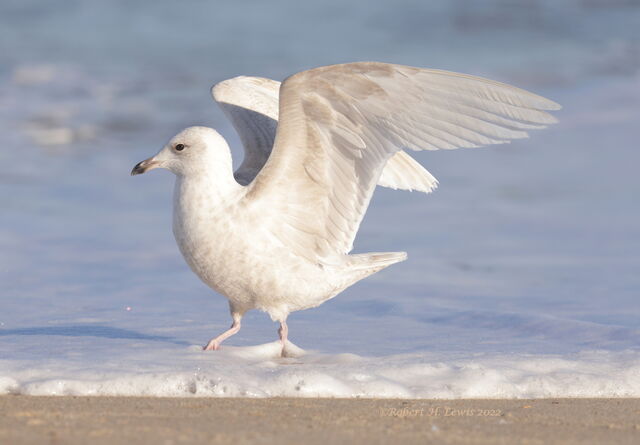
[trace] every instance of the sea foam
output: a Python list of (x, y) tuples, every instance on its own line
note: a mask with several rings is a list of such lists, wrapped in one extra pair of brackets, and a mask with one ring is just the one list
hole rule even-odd
[(295, 357), (278, 357), (279, 343), (275, 342), (250, 347), (227, 347), (214, 353), (201, 351), (199, 347), (170, 348), (146, 352), (134, 349), (127, 354), (119, 353), (119, 363), (117, 367), (98, 357), (82, 357), (62, 363), (44, 359), (42, 363), (17, 363), (6, 360), (0, 361), (0, 381), (0, 393), (39, 395), (238, 397), (342, 397), (419, 398), (527, 398), (554, 397), (640, 397), (640, 353), (633, 351), (585, 351), (568, 355), (554, 355), (472, 354), (468, 357), (452, 359), (445, 354), (412, 353), (379, 357), (365, 357), (352, 354), (323, 354), (295, 349)]

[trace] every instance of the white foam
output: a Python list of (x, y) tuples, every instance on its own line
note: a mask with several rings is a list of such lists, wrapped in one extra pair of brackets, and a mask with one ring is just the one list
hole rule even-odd
[(371, 397), (394, 398), (501, 398), (578, 397), (640, 397), (640, 353), (633, 351), (586, 351), (569, 355), (483, 355), (452, 359), (445, 354), (414, 353), (381, 357), (364, 357), (348, 354), (329, 355), (298, 350), (299, 356), (291, 358), (278, 358), (278, 342), (250, 347), (229, 347), (213, 353), (202, 351), (193, 347), (164, 349), (144, 352), (135, 349), (124, 355), (120, 350), (118, 366), (105, 366), (97, 356), (92, 363), (84, 357), (61, 364), (52, 360), (41, 363), (17, 363), (5, 360), (0, 361), (0, 368), (5, 375), (0, 376), (0, 394), (58, 395), (177, 396), (212, 397)]

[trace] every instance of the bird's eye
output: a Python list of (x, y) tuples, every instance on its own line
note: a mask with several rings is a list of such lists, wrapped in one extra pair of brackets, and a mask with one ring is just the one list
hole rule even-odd
[(175, 150), (178, 151), (182, 151), (185, 147), (185, 145), (180, 143), (175, 146)]

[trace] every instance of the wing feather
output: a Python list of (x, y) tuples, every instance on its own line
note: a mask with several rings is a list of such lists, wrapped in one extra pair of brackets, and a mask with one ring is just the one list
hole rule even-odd
[(514, 139), (527, 137), (527, 130), (541, 128), (556, 121), (545, 111), (559, 109), (558, 105), (542, 97), (505, 84), (467, 75), (381, 63), (364, 62), (318, 68), (293, 75), (281, 83), (279, 100), (279, 122), (271, 156), (250, 186), (247, 196), (255, 205), (278, 209), (280, 217), (271, 221), (270, 231), (296, 253), (316, 262), (330, 261), (330, 257), (348, 253), (377, 183), (394, 187), (430, 191), (438, 184), (434, 177), (401, 150), (405, 148), (416, 150), (448, 149), (506, 143)]
[[(249, 184), (255, 177), (267, 161), (274, 143), (279, 114), (278, 103), (280, 82), (266, 78), (245, 76), (240, 76), (217, 83), (211, 90), (212, 96), (230, 120), (240, 137), (244, 151), (244, 160), (234, 175), (237, 181), (243, 185)], [(406, 153), (399, 153), (389, 161), (379, 185), (395, 189), (416, 190), (427, 193), (435, 189), (436, 179)], [(364, 147), (364, 142), (355, 134), (347, 130), (339, 131), (359, 124), (359, 111), (351, 105), (347, 97), (339, 90), (334, 90), (334, 94), (343, 99), (332, 102), (338, 112), (332, 116), (340, 121), (333, 136), (337, 141), (337, 145), (341, 147), (348, 142), (357, 147)], [(394, 162), (396, 156), (405, 162)]]
[(280, 83), (270, 79), (255, 77), (241, 76), (220, 82), (212, 87), (211, 92), (212, 96), (232, 123), (242, 141), (244, 152), (244, 160), (234, 175), (238, 182), (244, 185), (250, 183), (267, 161), (273, 147), (278, 119), (278, 99)]

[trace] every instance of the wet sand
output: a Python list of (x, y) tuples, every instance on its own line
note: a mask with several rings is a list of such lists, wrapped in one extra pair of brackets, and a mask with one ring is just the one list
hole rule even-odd
[(0, 396), (0, 444), (105, 444), (134, 443), (138, 444), (261, 443), (349, 444), (354, 443), (454, 443), (471, 444), (494, 443), (581, 443), (640, 443), (640, 399), (444, 400), (352, 399), (305, 399), (193, 398)]

